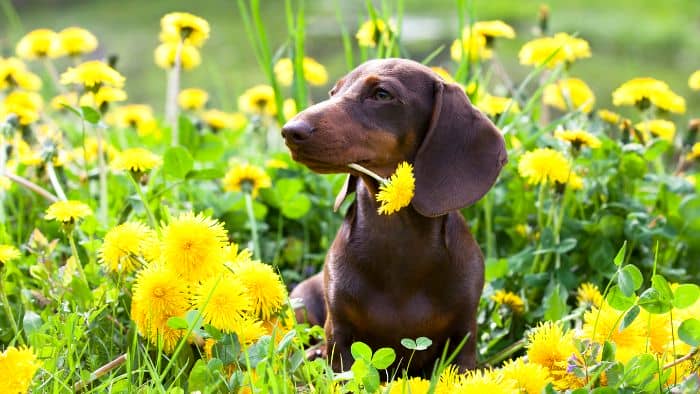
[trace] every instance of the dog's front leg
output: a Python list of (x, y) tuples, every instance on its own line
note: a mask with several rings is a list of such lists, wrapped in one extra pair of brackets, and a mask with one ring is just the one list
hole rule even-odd
[(350, 334), (342, 327), (347, 327), (346, 325), (338, 324), (333, 324), (330, 318), (328, 318), (325, 325), (326, 343), (327, 348), (326, 349), (327, 355), (331, 363), (332, 368), (334, 372), (341, 372), (349, 370), (353, 362), (353, 358), (350, 349), (352, 340)]

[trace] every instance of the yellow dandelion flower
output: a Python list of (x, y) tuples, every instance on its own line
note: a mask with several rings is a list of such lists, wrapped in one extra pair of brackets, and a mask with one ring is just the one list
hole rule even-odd
[(54, 43), (58, 38), (57, 34), (53, 31), (48, 29), (37, 29), (28, 33), (20, 39), (16, 46), (15, 51), (18, 57), (29, 60), (36, 59), (57, 57), (51, 50)]
[(461, 39), (456, 39), (451, 45), (450, 50), (451, 58), (459, 63), (462, 60), (463, 54), (467, 53), (470, 61), (475, 61), (481, 59), (490, 59), (493, 55), (492, 50), (487, 47), (487, 40), (484, 36), (476, 34), (471, 34), (469, 29), (465, 28)]
[(645, 139), (647, 139), (649, 134), (650, 133), (656, 136), (661, 139), (672, 142), (675, 136), (676, 131), (676, 127), (674, 123), (670, 121), (662, 119), (652, 119), (635, 124), (635, 128), (641, 131), (645, 135)]
[[(304, 79), (312, 85), (319, 86), (326, 84), (328, 80), (328, 75), (325, 67), (314, 59), (309, 57), (304, 57), (302, 62)], [(293, 76), (293, 64), (290, 58), (282, 58), (274, 65), (274, 70), (277, 80), (284, 86), (289, 86), (292, 84)]]
[(161, 157), (143, 148), (129, 148), (117, 154), (115, 158), (110, 163), (111, 168), (116, 171), (128, 171), (137, 173), (148, 171), (161, 165), (162, 161)]
[(691, 148), (690, 152), (686, 155), (686, 160), (694, 160), (700, 158), (700, 142), (696, 142)]
[(700, 90), (700, 70), (697, 70), (691, 74), (689, 78), (688, 83), (689, 87), (694, 90)]
[(58, 38), (55, 42), (56, 49), (53, 50), (57, 53), (66, 54), (70, 56), (78, 56), (92, 52), (98, 47), (98, 39), (89, 31), (79, 27), (69, 27), (58, 32)]
[(376, 196), (376, 200), (381, 204), (378, 209), (378, 213), (388, 215), (397, 212), (404, 207), (409, 205), (414, 195), (415, 185), (415, 179), (413, 173), (413, 169), (412, 165), (406, 162), (402, 162), (398, 166), (396, 171), (390, 177), (387, 181), (382, 183)]
[(564, 62), (571, 63), (578, 59), (587, 58), (591, 56), (590, 48), (588, 42), (583, 39), (573, 37), (565, 33), (558, 33), (551, 37), (543, 37), (532, 40), (523, 45), (518, 54), (520, 63), (524, 65), (529, 65), (538, 66), (546, 63), (547, 67), (552, 68)]
[(267, 188), (271, 186), (271, 180), (268, 174), (260, 167), (250, 164), (244, 163), (246, 164), (236, 164), (227, 172), (222, 182), (223, 184), (224, 190), (231, 192), (237, 192), (239, 191), (250, 192), (253, 198), (257, 197), (259, 189), (263, 188)]
[(665, 82), (647, 77), (642, 78), (635, 78), (624, 83), (612, 92), (613, 104), (617, 106), (633, 105), (645, 110), (651, 104), (661, 109), (676, 113), (685, 113), (685, 100), (680, 96), (673, 92)]
[(492, 393), (515, 394), (519, 393), (516, 383), (513, 379), (505, 379), (500, 372), (491, 370), (485, 371), (470, 371), (465, 374), (455, 389), (455, 392), (466, 393)]
[(152, 236), (153, 230), (138, 222), (126, 222), (109, 230), (105, 236), (103, 244), (98, 252), (100, 260), (108, 270), (118, 273), (129, 273), (134, 271), (140, 267), (146, 240)]
[(622, 118), (620, 115), (612, 111), (606, 109), (602, 109), (597, 111), (598, 117), (602, 120), (608, 123), (613, 125), (617, 125), (621, 122)]
[(235, 243), (229, 243), (224, 249), (224, 261), (231, 266), (244, 262), (249, 262), (252, 258), (252, 252), (247, 248), (239, 251), (239, 246)]
[(220, 330), (227, 332), (234, 332), (237, 326), (239, 326), (251, 309), (251, 296), (246, 292), (246, 288), (239, 278), (229, 273), (223, 273), (220, 275), (211, 276), (206, 279), (194, 290), (193, 301), (194, 306), (201, 312), (205, 323), (210, 324)]
[(222, 223), (201, 214), (195, 215), (191, 212), (181, 214), (165, 226), (162, 233), (162, 257), (165, 264), (184, 278), (187, 282), (193, 282), (204, 279), (223, 270), (223, 248), (227, 246), (227, 233)]
[(496, 117), (508, 110), (509, 113), (519, 113), (520, 109), (518, 103), (511, 98), (486, 95), (477, 101), (476, 106), (483, 112), (492, 117)]
[(203, 112), (201, 115), (203, 122), (215, 132), (223, 129), (240, 130), (247, 124), (247, 118), (242, 114), (237, 112), (231, 113), (215, 109), (211, 109)]
[(178, 42), (183, 39), (186, 44), (201, 47), (209, 37), (210, 29), (208, 22), (202, 18), (186, 12), (173, 12), (163, 16), (161, 20), (161, 29), (160, 40), (166, 42)]
[(570, 176), (571, 171), (571, 167), (570, 163), (562, 153), (549, 148), (539, 148), (532, 151), (526, 152), (521, 158), (518, 164), (518, 171), (521, 176), (526, 177), (529, 184), (536, 184), (557, 182), (563, 184), (565, 184)]
[(451, 83), (455, 83), (455, 81), (451, 74), (450, 75), (449, 71), (442, 67), (431, 67), (431, 70), (435, 72), (437, 74), (446, 82)]
[[(649, 350), (658, 355), (662, 355), (666, 353), (672, 354), (674, 346), (679, 353), (684, 352), (679, 349), (680, 343), (674, 344), (672, 339), (671, 320), (669, 314), (652, 314), (643, 309), (638, 317), (642, 323), (641, 327), (643, 330), (643, 337), (648, 340)], [(677, 336), (674, 341), (679, 342)], [(676, 317), (674, 313), (674, 321)]]
[(0, 264), (6, 264), (10, 261), (14, 260), (20, 257), (21, 255), (20, 251), (15, 247), (11, 245), (6, 245), (0, 244)]
[(550, 369), (554, 368), (557, 362), (568, 360), (571, 356), (577, 353), (573, 340), (573, 331), (565, 331), (560, 324), (550, 321), (540, 323), (528, 336), (527, 353), (528, 361), (541, 365)]
[(240, 280), (247, 290), (252, 302), (252, 311), (254, 315), (266, 320), (279, 311), (287, 298), (287, 294), (286, 289), (279, 276), (270, 265), (257, 261), (249, 261), (240, 261), (231, 267), (234, 274)]
[(6, 59), (0, 58), (0, 90), (11, 88), (18, 88), (30, 91), (38, 91), (42, 85), (41, 79), (35, 74), (29, 71), (24, 63), (18, 58), (11, 57)]
[(512, 292), (506, 291), (502, 289), (498, 289), (490, 298), (499, 305), (504, 305), (515, 313), (518, 314), (522, 314), (525, 308), (523, 299), (518, 295)]
[(289, 168), (289, 166), (287, 162), (283, 160), (274, 158), (271, 158), (265, 162), (265, 166), (269, 168), (278, 169), (285, 169)]
[(165, 352), (170, 353), (183, 335), (183, 331), (173, 329), (167, 326), (167, 320), (172, 317), (183, 316), (191, 308), (188, 299), (188, 288), (186, 282), (180, 279), (176, 273), (161, 265), (152, 265), (138, 272), (132, 291), (131, 318), (135, 323), (140, 334), (145, 337), (153, 344), (161, 343)]
[(591, 148), (599, 148), (601, 145), (601, 141), (597, 137), (590, 133), (584, 130), (555, 130), (554, 136), (559, 139), (570, 143), (577, 149), (583, 146), (587, 146)]
[(108, 120), (112, 121), (119, 127), (125, 128), (129, 127), (137, 130), (139, 136), (147, 136), (153, 134), (157, 127), (156, 120), (152, 109), (149, 105), (139, 104), (132, 104), (118, 107), (111, 115)]
[(41, 96), (35, 92), (16, 90), (6, 96), (4, 100), (0, 104), (0, 115), (3, 118), (10, 114), (15, 114), (19, 119), (19, 123), (22, 125), (28, 125), (35, 122), (39, 119), (43, 103)]
[(143, 258), (150, 263), (162, 263), (161, 258), (161, 254), (162, 240), (158, 234), (154, 231), (147, 233), (147, 234), (142, 241), (142, 246), (141, 250)]
[(644, 353), (646, 349), (646, 342), (645, 329), (641, 319), (638, 318), (623, 330), (619, 330), (622, 322), (621, 316), (626, 312), (618, 311), (609, 306), (605, 301), (601, 309), (594, 307), (584, 313), (584, 323), (582, 329), (582, 337), (601, 344), (608, 340), (616, 344), (616, 360), (626, 364), (633, 356)]
[[(175, 61), (177, 53), (178, 45), (177, 43), (169, 42), (164, 42), (155, 49), (154, 56), (155, 62), (159, 67), (167, 70), (172, 69), (175, 65)], [(201, 64), (201, 56), (198, 50), (195, 46), (185, 44), (182, 46), (180, 56), (180, 63), (183, 70), (190, 70), (195, 68)]]
[(180, 107), (184, 110), (198, 110), (204, 108), (209, 98), (209, 94), (205, 90), (198, 88), (187, 88), (179, 92), (177, 100)]
[(258, 114), (265, 114), (271, 116), (275, 116), (277, 112), (277, 107), (275, 101), (274, 89), (268, 85), (257, 85), (245, 91), (239, 98), (238, 103), (239, 109), (244, 112)]
[(543, 94), (543, 100), (545, 104), (552, 106), (563, 111), (574, 110), (580, 110), (585, 113), (590, 113), (595, 102), (595, 97), (591, 89), (583, 80), (576, 78), (566, 78), (545, 86)]
[(28, 393), (36, 371), (40, 368), (42, 363), (38, 360), (34, 352), (31, 348), (23, 347), (18, 348), (14, 346), (8, 346), (4, 352), (0, 353), (0, 392), (5, 393)]
[(559, 390), (580, 387), (584, 384), (574, 374), (567, 371), (569, 358), (578, 354), (574, 342), (573, 330), (565, 332), (559, 323), (549, 321), (542, 323), (538, 326), (528, 335), (527, 353), (528, 361), (548, 368), (555, 387)]
[(463, 376), (456, 365), (451, 364), (446, 367), (440, 375), (438, 382), (435, 388), (435, 394), (449, 394), (453, 393), (455, 389), (459, 384)]
[(92, 209), (87, 204), (74, 200), (70, 200), (66, 201), (59, 201), (51, 204), (48, 208), (44, 219), (53, 220), (65, 223), (71, 223), (88, 216), (92, 215)]
[[(74, 148), (70, 155), (72, 158), (82, 164), (87, 164), (94, 163), (98, 157), (98, 140), (94, 137), (87, 137), (84, 141), (84, 145)], [(103, 150), (110, 161), (120, 152), (112, 145), (103, 141)]]
[(489, 40), (494, 38), (501, 37), (511, 39), (515, 38), (516, 35), (514, 30), (511, 26), (500, 20), (494, 20), (490, 21), (479, 21), (473, 24), (472, 29), (475, 34), (481, 35), (485, 37)]
[(103, 86), (98, 88), (96, 92), (89, 91), (82, 95), (79, 100), (79, 106), (88, 106), (96, 108), (100, 108), (104, 105), (110, 103), (124, 101), (127, 99), (127, 95), (125, 91), (121, 89), (109, 86)]
[(391, 394), (427, 394), (429, 391), (431, 381), (418, 377), (414, 377), (412, 378), (399, 378), (395, 380), (388, 384), (388, 391), (383, 391), (384, 393)]
[(503, 366), (500, 371), (505, 379), (511, 379), (516, 382), (516, 386), (520, 393), (531, 394), (540, 394), (546, 386), (553, 380), (549, 375), (549, 370), (544, 366), (531, 362), (525, 362), (523, 356), (515, 360), (508, 360)]
[(75, 67), (71, 67), (60, 76), (60, 84), (77, 84), (85, 86), (89, 90), (93, 90), (102, 86), (109, 86), (117, 88), (122, 88), (126, 79), (117, 71), (102, 61), (93, 60), (82, 63)]
[(288, 98), (290, 99), (285, 99), (283, 103), (283, 113), (286, 119), (290, 119), (292, 118), (298, 113), (296, 105), (296, 101), (294, 99)]
[(359, 46), (375, 48), (380, 40), (385, 46), (390, 44), (393, 33), (393, 26), (381, 19), (369, 19), (363, 23), (358, 30), (355, 37), (356, 37)]
[(68, 93), (63, 93), (56, 96), (51, 99), (49, 104), (51, 108), (57, 111), (61, 111), (65, 110), (65, 106), (77, 107), (79, 102), (79, 98), (77, 92), (66, 92)]
[(594, 307), (600, 307), (603, 301), (602, 295), (596, 285), (589, 282), (581, 284), (577, 290), (577, 299), (579, 306)]
[(235, 327), (233, 331), (235, 332), (239, 340), (242, 345), (250, 345), (258, 341), (263, 335), (267, 335), (268, 333), (262, 321), (256, 319), (248, 316), (243, 318)]

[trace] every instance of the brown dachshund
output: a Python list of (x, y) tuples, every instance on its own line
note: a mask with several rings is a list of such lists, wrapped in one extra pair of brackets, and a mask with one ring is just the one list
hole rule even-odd
[[(319, 173), (350, 173), (336, 201), (336, 209), (349, 193), (356, 192), (356, 199), (349, 209), (326, 258), (323, 272), (299, 284), (291, 294), (291, 298), (301, 298), (306, 306), (305, 318), (312, 324), (324, 324), (329, 355), (334, 371), (348, 370), (353, 362), (349, 347), (354, 341), (362, 341), (374, 349), (392, 346), (405, 369), (411, 352), (399, 344), (402, 338), (428, 337), (434, 342), (431, 347), (414, 355), (408, 370), (411, 375), (429, 374), (449, 340), (450, 348), (471, 336), (454, 361), (462, 370), (476, 367), (476, 315), (484, 280), (483, 257), (459, 209), (476, 202), (491, 188), (506, 160), (504, 140), (493, 124), (471, 105), (462, 88), (444, 81), (429, 68), (410, 60), (388, 59), (367, 61), (341, 79), (330, 92), (330, 99), (312, 106), (298, 114), (283, 127), (282, 133), (294, 159)], [(379, 185), (372, 178), (348, 168), (348, 163), (357, 163), (385, 177), (391, 175), (402, 160), (413, 164), (416, 178), (415, 196), (409, 206), (392, 215), (378, 215), (375, 197)]]

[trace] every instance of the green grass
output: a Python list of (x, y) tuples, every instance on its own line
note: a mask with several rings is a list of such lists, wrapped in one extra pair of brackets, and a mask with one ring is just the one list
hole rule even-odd
[[(211, 38), (203, 48), (203, 66), (183, 76), (183, 86), (201, 86), (213, 93), (216, 105), (228, 109), (235, 109), (237, 95), (250, 85), (264, 81), (247, 40), (240, 15), (234, 2), (221, 0), (151, 2), (125, 0), (121, 1), (105, 1), (61, 2), (60, 7), (53, 2), (35, 1), (16, 7), (25, 31), (41, 27), (59, 29), (72, 25), (82, 26), (94, 32), (102, 40), (98, 55), (120, 53), (119, 67), (130, 81), (127, 88), (131, 102), (158, 102), (165, 89), (165, 73), (152, 63), (153, 50), (158, 43), (159, 20), (162, 15), (173, 10), (189, 11), (207, 19), (212, 25)], [(590, 42), (594, 57), (579, 62), (572, 68), (572, 74), (583, 79), (593, 86), (600, 107), (610, 106), (610, 91), (632, 77), (650, 76), (667, 81), (676, 92), (687, 98), (690, 115), (700, 112), (700, 95), (691, 92), (687, 85), (688, 74), (699, 68), (700, 41), (694, 39), (700, 32), (700, 28), (694, 18), (700, 11), (700, 2), (677, 0), (662, 2), (639, 2), (628, 0), (556, 0), (548, 2), (551, 12), (551, 32), (564, 31), (577, 34)], [(517, 53), (521, 45), (532, 37), (531, 30), (536, 21), (540, 2), (531, 2), (499, 1), (473, 1), (477, 19), (501, 19), (513, 25), (518, 33), (517, 39), (498, 43), (498, 54), (512, 78), (521, 80), (531, 69), (517, 64)], [(438, 28), (431, 37), (420, 32), (406, 32), (428, 38), (405, 43), (406, 47), (414, 58), (421, 59), (442, 44), (447, 50), (451, 41), (458, 33), (454, 1), (442, 0), (428, 3), (416, 0), (408, 0), (405, 5), (405, 19), (413, 29), (424, 29), (423, 20)], [(307, 53), (328, 66), (332, 82), (346, 72), (339, 29), (336, 23), (334, 2), (307, 1)], [(270, 33), (270, 42), (274, 49), (288, 44), (282, 1), (262, 3), (266, 25), (277, 27)], [(359, 21), (365, 14), (363, 2), (341, 2), (344, 21), (351, 33), (355, 31)], [(0, 28), (0, 53), (6, 56), (12, 53), (11, 43), (17, 42), (18, 34), (9, 22)], [(316, 101), (325, 97), (326, 87), (312, 91), (312, 96)], [(449, 53), (446, 49), (434, 63), (449, 63)]]

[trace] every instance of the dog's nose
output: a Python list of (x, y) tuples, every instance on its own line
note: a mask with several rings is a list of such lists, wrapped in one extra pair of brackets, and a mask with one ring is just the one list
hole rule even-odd
[(314, 128), (305, 121), (303, 120), (297, 120), (293, 119), (285, 124), (282, 129), (282, 133), (283, 137), (287, 140), (291, 140), (295, 142), (300, 142), (308, 138), (313, 132)]

